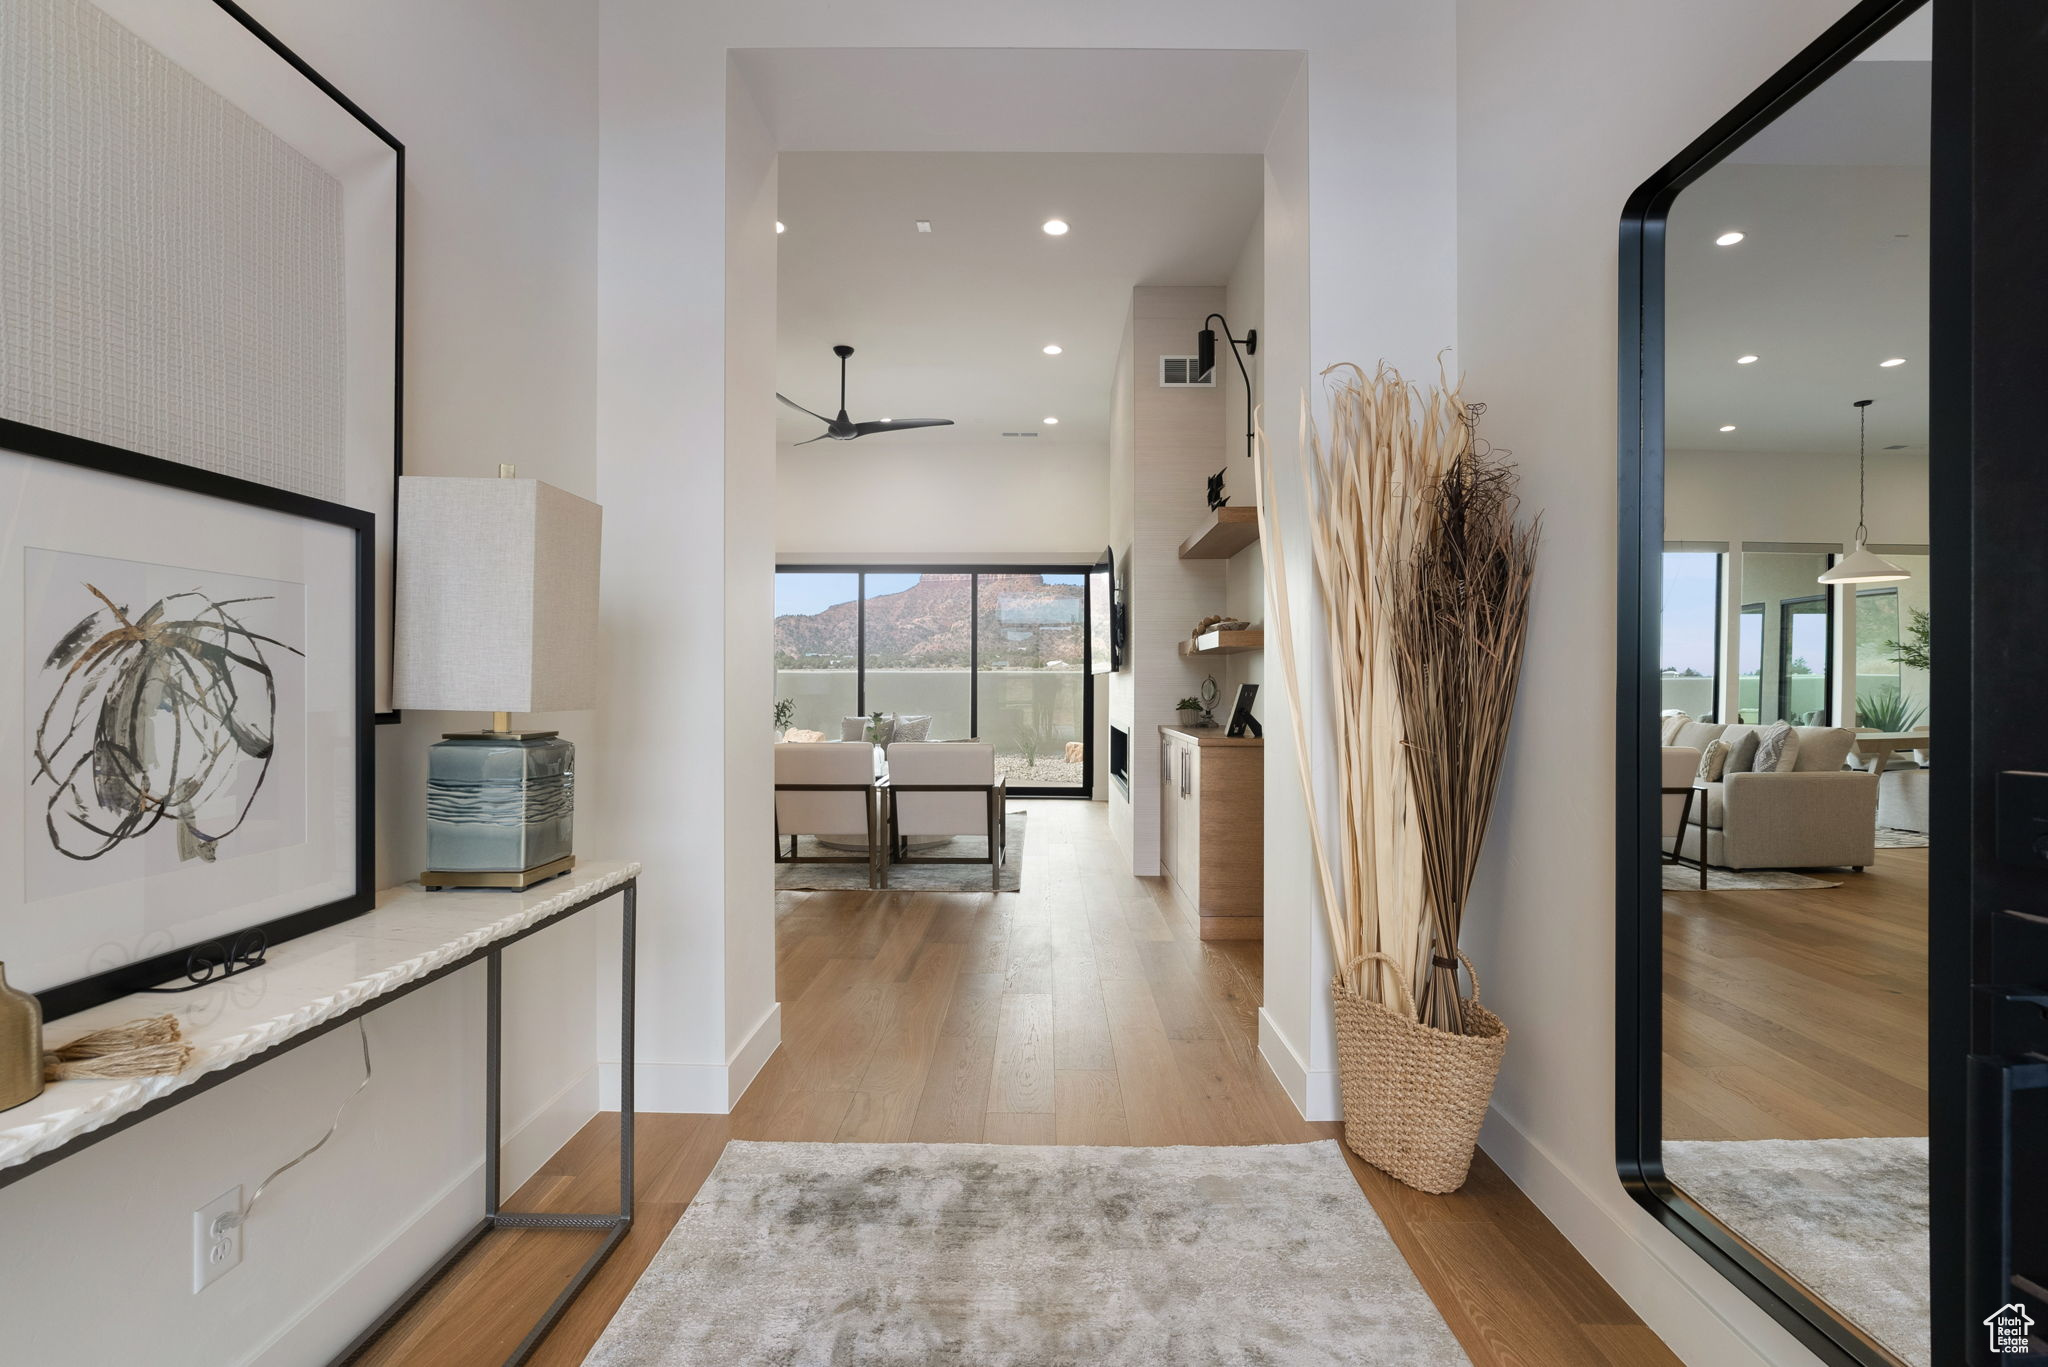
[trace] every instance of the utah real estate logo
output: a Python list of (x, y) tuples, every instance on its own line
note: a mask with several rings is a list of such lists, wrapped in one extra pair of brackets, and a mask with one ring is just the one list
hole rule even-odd
[(1982, 1321), (1988, 1330), (1990, 1351), (1997, 1354), (2025, 1354), (2029, 1352), (2030, 1329), (2035, 1322), (2022, 1303), (2014, 1302), (2003, 1306)]

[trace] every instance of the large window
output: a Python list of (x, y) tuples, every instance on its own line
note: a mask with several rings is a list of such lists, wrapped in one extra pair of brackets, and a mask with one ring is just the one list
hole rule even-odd
[(1721, 603), (1721, 553), (1709, 551), (1665, 551), (1663, 558), (1663, 588), (1661, 614), (1661, 710), (1680, 710), (1699, 720), (1717, 720)]
[(1927, 724), (1928, 680), (1925, 644), (1928, 631), (1928, 556), (1886, 552), (1885, 558), (1909, 571), (1913, 577), (1901, 583), (1858, 589), (1854, 616), (1857, 725), (1887, 731), (1907, 731)]
[(1817, 579), (1832, 563), (1829, 554), (1798, 551), (1744, 551), (1740, 559), (1743, 624), (1739, 670), (1742, 720), (1768, 722), (1783, 720), (1798, 725), (1825, 725), (1831, 723), (1832, 599)]
[(816, 569), (785, 567), (777, 572), (776, 697), (796, 700), (795, 725), (839, 739), (872, 712), (931, 717), (931, 740), (980, 739), (991, 743), (1013, 794), (1086, 796), (1092, 783), (1092, 691), (1089, 686), (1087, 571), (1068, 567), (979, 569)]

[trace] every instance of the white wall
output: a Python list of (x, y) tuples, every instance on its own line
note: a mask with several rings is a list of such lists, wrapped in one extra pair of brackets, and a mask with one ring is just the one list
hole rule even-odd
[(941, 430), (916, 447), (820, 442), (816, 447), (778, 451), (775, 487), (775, 543), (778, 552), (855, 560), (969, 551), (979, 560), (1008, 555), (1098, 558), (1109, 536), (1107, 447), (1079, 441), (1017, 438), (995, 444), (952, 441)]
[[(362, 1073), (354, 1030), (338, 1032), (0, 1192), (0, 1225), (10, 1252), (0, 1289), (9, 1360), (58, 1367), (147, 1362), (156, 1367), (323, 1363), (478, 1216), (481, 1201), (482, 967), (409, 996), (368, 1018), (377, 1074), (327, 1148), (280, 1179), (251, 1218), (244, 1264), (198, 1296), (191, 1293), (191, 1212), (238, 1183), (246, 1188), (315, 1141)], [(409, 145), (405, 463), (409, 474), (488, 474), (500, 460), (582, 496), (594, 492), (596, 5), (545, 0), (355, 0), (248, 0), (257, 18)], [(520, 1180), (595, 1110), (593, 929), (571, 923), (507, 952), (509, 1179)], [(378, 732), (380, 885), (415, 876), (423, 865), (424, 750), (441, 731), (475, 719), (422, 713)], [(593, 736), (590, 717), (543, 718), (581, 741)], [(581, 752), (586, 788), (600, 772), (589, 744)]]
[[(1726, 541), (1732, 550), (1742, 541), (1852, 544), (1856, 524), (1858, 484), (1854, 449), (1834, 454), (1677, 450), (1667, 453), (1665, 535), (1667, 541)], [(1872, 452), (1868, 458), (1867, 519), (1872, 544), (1926, 544), (1929, 539), (1928, 459), (1925, 453)]]
[(1616, 517), (1617, 217), (1629, 192), (1841, 14), (1840, 0), (1737, 0), (1705, 7), (1664, 0), (1622, 6), (1591, 0), (1531, 6), (1512, 0), (1461, 0), (1458, 5), (1459, 355), (1469, 397), (1488, 403), (1487, 433), (1516, 454), (1528, 506), (1546, 515), (1519, 715), (1486, 858), (1468, 920), (1467, 946), (1485, 974), (1487, 999), (1514, 1031), (1483, 1144), (1669, 1345), (1698, 1367), (1812, 1362), (1805, 1350), (1624, 1195), (1614, 1173), (1613, 765)]

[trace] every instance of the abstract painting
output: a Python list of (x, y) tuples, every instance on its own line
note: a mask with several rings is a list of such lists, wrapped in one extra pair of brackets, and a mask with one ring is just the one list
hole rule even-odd
[(298, 584), (31, 548), (26, 553), (25, 733), (29, 741), (28, 816), (41, 830), (30, 834), (27, 897), (31, 901), (174, 869), (193, 860), (210, 863), (279, 848), (303, 839), (305, 824), (302, 749), (304, 588)]

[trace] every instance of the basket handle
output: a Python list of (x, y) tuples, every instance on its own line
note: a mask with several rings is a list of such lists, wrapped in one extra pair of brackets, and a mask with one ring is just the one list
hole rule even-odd
[(1480, 979), (1475, 966), (1469, 956), (1460, 949), (1457, 956), (1471, 980), (1472, 990), (1468, 1000), (1474, 1006), (1480, 1005), (1481, 990)]
[[(1414, 1000), (1403, 978), (1399, 962), (1392, 956), (1377, 952), (1369, 952), (1351, 959), (1346, 965), (1341, 980), (1350, 978), (1362, 964), (1373, 961), (1383, 962), (1393, 969), (1392, 978), (1399, 994), (1399, 1002), (1404, 1013), (1412, 1018), (1416, 1013)], [(1476, 996), (1476, 982), (1475, 978), (1475, 1000)]]

